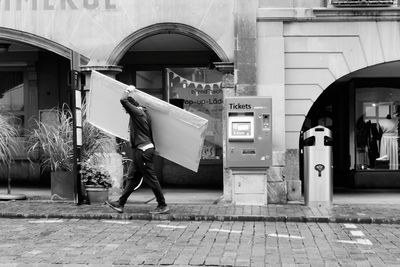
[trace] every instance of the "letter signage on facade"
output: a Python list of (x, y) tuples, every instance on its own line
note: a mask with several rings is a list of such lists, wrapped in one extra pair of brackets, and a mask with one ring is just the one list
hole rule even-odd
[(0, 6), (1, 10), (8, 11), (13, 11), (30, 10), (34, 11), (41, 10), (98, 10), (98, 9), (110, 11), (111, 10), (115, 10), (118, 8), (114, 2), (116, 0), (0, 0)]

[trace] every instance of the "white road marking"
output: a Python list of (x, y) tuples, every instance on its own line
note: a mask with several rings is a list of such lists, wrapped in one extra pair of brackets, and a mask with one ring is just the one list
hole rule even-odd
[(368, 239), (357, 239), (355, 240), (359, 243), (357, 244), (368, 245), (373, 245), (371, 241)]
[(167, 228), (180, 229), (184, 229), (188, 227), (186, 226), (181, 226), (167, 225), (157, 225), (157, 227)]
[(125, 225), (127, 224), (131, 224), (131, 222), (123, 221), (107, 220), (102, 220), (102, 222), (107, 223), (117, 224), (121, 224)]
[(304, 239), (304, 237), (291, 235), (277, 234), (268, 234), (268, 236), (282, 238), (297, 239)]
[(209, 229), (209, 231), (219, 232), (234, 233), (242, 233), (242, 231), (232, 230), (216, 229)]
[(357, 226), (353, 224), (344, 224), (344, 227), (348, 229), (357, 229)]
[(371, 241), (367, 239), (356, 239), (355, 241), (351, 240), (337, 240), (337, 242), (350, 244), (354, 244), (369, 245), (373, 245)]
[(33, 255), (37, 255), (43, 252), (39, 250), (33, 250), (29, 252), (26, 254)]
[(44, 219), (46, 220), (41, 220), (27, 221), (30, 223), (61, 223), (64, 221), (61, 219)]
[(350, 232), (352, 236), (361, 237), (365, 236), (363, 232), (361, 231), (350, 231)]

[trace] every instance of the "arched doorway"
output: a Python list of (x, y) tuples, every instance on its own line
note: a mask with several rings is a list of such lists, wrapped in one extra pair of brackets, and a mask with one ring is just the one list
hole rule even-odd
[[(44, 119), (48, 111), (53, 108), (61, 107), (63, 103), (70, 103), (70, 94), (68, 78), (70, 71), (70, 62), (71, 50), (58, 44), (37, 36), (7, 29), (0, 29), (0, 106), (1, 112), (11, 113), (15, 118), (14, 127), (18, 128), (19, 135), (18, 139), (19, 149), (14, 152), (15, 161), (11, 167), (12, 185), (39, 186), (50, 187), (49, 171), (41, 169), (39, 161), (29, 162), (25, 146), (25, 141), (32, 126), (32, 118)], [(7, 174), (1, 171), (1, 185), (7, 182)], [(83, 57), (81, 64), (88, 61)]]
[[(319, 125), (325, 126), (332, 130), (333, 136), (333, 180), (335, 188), (370, 189), (400, 189), (400, 183), (398, 178), (400, 170), (399, 165), (399, 123), (400, 89), (400, 61), (374, 65), (352, 73), (336, 81), (328, 87), (324, 91), (314, 103), (307, 115), (303, 124), (301, 132), (303, 133), (310, 128)], [(300, 173), (303, 174), (302, 168), (303, 164), (303, 154), (300, 153)], [(302, 145), (300, 136), (300, 151), (302, 151)]]
[(206, 133), (199, 169), (197, 174), (174, 163), (161, 158), (157, 158), (158, 174), (164, 186), (185, 187), (209, 187), (222, 189), (223, 180), (222, 151), (222, 120), (223, 92), (221, 86), (222, 74), (214, 68), (213, 62), (227, 61), (227, 57), (218, 44), (204, 33), (190, 26), (179, 24), (164, 23), (150, 26), (131, 35), (116, 48), (109, 59), (109, 63), (122, 66), (123, 71), (117, 75), (117, 79), (127, 84), (133, 84), (139, 89), (163, 100), (208, 119), (209, 123)]

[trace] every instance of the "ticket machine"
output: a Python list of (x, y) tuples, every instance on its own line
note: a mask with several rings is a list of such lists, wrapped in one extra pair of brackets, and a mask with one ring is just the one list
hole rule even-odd
[(225, 101), (227, 115), (227, 145), (226, 158), (228, 167), (266, 167), (271, 166), (272, 160), (272, 147), (271, 98), (261, 97), (227, 97)]
[(229, 97), (225, 98), (226, 126), (226, 166), (229, 170), (230, 176), (232, 180), (232, 201), (236, 204), (242, 204), (267, 205), (267, 181), (268, 169), (272, 164), (272, 99), (265, 97), (256, 97)]

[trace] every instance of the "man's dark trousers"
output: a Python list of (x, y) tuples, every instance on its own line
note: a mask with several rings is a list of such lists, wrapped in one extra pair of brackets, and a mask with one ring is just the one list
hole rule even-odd
[(150, 148), (144, 151), (137, 149), (133, 149), (134, 158), (129, 167), (127, 180), (121, 196), (119, 199), (119, 204), (123, 206), (127, 201), (130, 195), (138, 184), (137, 182), (143, 177), (143, 181), (151, 188), (155, 196), (159, 206), (166, 206), (165, 199), (159, 182), (155, 173), (153, 160), (154, 156), (154, 148)]

